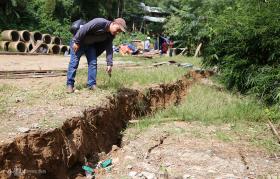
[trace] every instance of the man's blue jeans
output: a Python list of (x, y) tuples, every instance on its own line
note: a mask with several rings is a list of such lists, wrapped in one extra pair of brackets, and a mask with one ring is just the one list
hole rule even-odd
[(97, 65), (97, 61), (96, 50), (94, 46), (92, 45), (81, 45), (78, 51), (76, 52), (74, 52), (73, 47), (73, 43), (74, 43), (71, 39), (70, 46), (70, 62), (68, 67), (67, 78), (67, 86), (71, 86), (74, 87), (76, 73), (79, 63), (80, 59), (83, 54), (85, 54), (87, 59), (88, 65), (88, 81), (87, 83), (88, 87), (93, 87), (91, 86), (96, 85)]

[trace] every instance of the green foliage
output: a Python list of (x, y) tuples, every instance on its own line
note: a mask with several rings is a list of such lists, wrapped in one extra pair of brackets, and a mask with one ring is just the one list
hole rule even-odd
[[(143, 16), (143, 12), (139, 6), (139, 0), (106, 0), (102, 1), (94, 0), (22, 0), (10, 0), (5, 3), (0, 3), (0, 31), (10, 29), (15, 29), (19, 30), (26, 29), (32, 31), (40, 31), (43, 33), (48, 33), (60, 36), (63, 40), (64, 43), (68, 43), (71, 37), (71, 33), (69, 31), (70, 23), (81, 18), (89, 21), (90, 20), (97, 17), (103, 17), (112, 20), (117, 17), (124, 17), (127, 21), (128, 27), (132, 27), (132, 24), (136, 25), (139, 30), (142, 22), (141, 16)], [(155, 6), (161, 2), (161, 1), (150, 0), (142, 1), (148, 5)], [(158, 29), (160, 26), (155, 26), (151, 29)]]
[(280, 39), (278, 34), (280, 33), (279, 13), (280, 7), (279, 2), (275, 1), (259, 2), (252, 1), (248, 2), (242, 1), (237, 1), (235, 8), (226, 10), (223, 14), (218, 16), (212, 20), (213, 31), (211, 39), (204, 50), (205, 59), (203, 64), (211, 66), (217, 65), (222, 72), (221, 79), (229, 89), (236, 89), (244, 93), (253, 93), (269, 104), (280, 104), (280, 62), (280, 55), (279, 51), (280, 45)]
[(182, 47), (188, 47), (190, 53), (192, 53), (197, 45), (201, 42), (207, 42), (210, 36), (209, 36), (212, 30), (211, 26), (211, 17), (213, 14), (217, 15), (223, 12), (224, 9), (231, 6), (232, 2), (231, 0), (214, 0), (216, 1), (210, 0), (179, 0), (168, 3), (167, 5), (172, 13), (165, 25), (165, 33), (169, 34), (175, 40), (175, 44)]
[(221, 79), (228, 88), (240, 91), (243, 93), (253, 93), (268, 104), (280, 104), (280, 73), (279, 69), (280, 55), (279, 49), (280, 47), (280, 40), (279, 36), (280, 30), (279, 15), (280, 5), (278, 0), (250, 0), (246, 1), (238, 0), (177, 0), (164, 5), (172, 12), (165, 26), (165, 32), (173, 38), (179, 47), (187, 47), (192, 55), (198, 43), (202, 42), (203, 46), (202, 50), (204, 58), (203, 63), (207, 66), (217, 66), (221, 73)]
[(47, 0), (44, 5), (45, 7), (44, 6), (45, 12), (46, 14), (50, 16), (52, 16), (54, 13), (56, 6), (57, 1), (55, 0)]
[(25, 0), (14, 0), (9, 2), (4, 6), (3, 11), (0, 11), (0, 30), (15, 29), (19, 30), (26, 29), (32, 31), (40, 31), (43, 33), (48, 33), (59, 36), (63, 39), (64, 43), (68, 43), (68, 42), (71, 37), (71, 35), (69, 31), (71, 15), (72, 11), (73, 1), (69, 0), (33, 0), (29, 1)]

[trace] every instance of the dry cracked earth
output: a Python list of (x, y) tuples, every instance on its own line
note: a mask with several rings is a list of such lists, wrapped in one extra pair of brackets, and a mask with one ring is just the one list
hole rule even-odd
[(168, 122), (155, 126), (150, 127), (140, 132), (135, 128), (130, 128), (125, 131), (121, 148), (114, 146), (112, 150), (104, 159), (109, 158), (113, 160), (112, 171), (96, 175), (95, 179), (168, 179), (207, 178), (219, 178), (223, 179), (232, 178), (280, 178), (280, 159), (274, 156), (270, 155), (263, 149), (253, 145), (238, 135), (232, 137), (237, 139), (229, 142), (221, 140), (216, 137), (216, 131), (231, 132), (230, 125), (216, 126), (207, 126), (198, 122), (178, 122)]

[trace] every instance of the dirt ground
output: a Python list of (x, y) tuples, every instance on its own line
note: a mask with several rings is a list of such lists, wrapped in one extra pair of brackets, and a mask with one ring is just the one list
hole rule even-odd
[[(1, 55), (0, 53), (0, 71), (24, 70), (58, 70), (67, 69), (68, 67), (69, 62), (70, 58), (69, 56), (55, 55), (36, 55), (32, 56), (24, 55)], [(82, 56), (81, 60), (80, 61), (79, 68), (87, 68), (87, 62), (85, 56)], [(105, 57), (101, 56), (102, 57), (98, 57), (98, 64), (101, 65), (106, 65), (106, 61)], [(116, 61), (113, 63), (116, 65), (122, 64), (124, 63), (118, 60), (121, 58), (115, 58)]]
[[(90, 106), (92, 107), (106, 101), (106, 96), (110, 96), (110, 92), (105, 90), (98, 90), (94, 92), (84, 89), (78, 91), (73, 95), (65, 93), (65, 86), (66, 76), (60, 77), (35, 78), (15, 79), (0, 79), (0, 84), (14, 87), (17, 89), (10, 89), (12, 92), (10, 97), (4, 100), (5, 104), (0, 107), (6, 106), (4, 109), (0, 109), (0, 113), (2, 110), (6, 111), (0, 115), (0, 144), (11, 140), (16, 136), (22, 134), (24, 130), (52, 129), (62, 124), (67, 119), (76, 116), (82, 115), (83, 110)], [(48, 70), (67, 69), (70, 57), (61, 56), (45, 55), (28, 56), (24, 55), (0, 55), (0, 71), (23, 70)], [(87, 63), (85, 57), (82, 58), (78, 69), (87, 68)], [(99, 67), (103, 69), (103, 65), (106, 65), (105, 58), (101, 57), (98, 60)], [(115, 61), (115, 67), (125, 64), (127, 62)]]
[[(38, 55), (34, 56), (22, 55), (0, 55), (0, 71), (21, 70), (48, 70), (63, 69), (67, 69), (70, 57), (61, 56), (47, 55)], [(81, 60), (80, 67), (86, 67), (86, 59), (83, 57)]]
[[(78, 91), (73, 95), (65, 94), (65, 88), (66, 76), (62, 76), (58, 77), (33, 78), (15, 79), (0, 79), (0, 85), (7, 85), (8, 89), (1, 89), (4, 90), (11, 90), (12, 92), (10, 97), (5, 97), (4, 101), (0, 101), (0, 108), (5, 108), (0, 110), (0, 144), (11, 140), (16, 136), (22, 134), (25, 130), (52, 129), (62, 124), (67, 119), (76, 116), (82, 115), (83, 110), (90, 106), (91, 107), (98, 105), (103, 102), (106, 102), (106, 96), (108, 96), (112, 93), (109, 91), (99, 89), (94, 92), (84, 89)], [(0, 71), (29, 70), (67, 70), (70, 57), (68, 56), (56, 55), (36, 55), (32, 56), (28, 55), (0, 55)], [(114, 68), (133, 65), (131, 61), (122, 61), (121, 58), (116, 57), (114, 60)], [(105, 57), (102, 56), (98, 58), (98, 66), (101, 70), (105, 69), (106, 62)], [(87, 68), (87, 62), (85, 57), (82, 56), (78, 69)], [(1, 102), (5, 102), (1, 106)]]
[[(121, 148), (114, 147), (111, 153), (103, 157), (113, 159), (113, 166), (111, 171), (96, 175), (96, 179), (152, 179), (159, 178), (163, 179), (172, 178), (251, 178), (280, 177), (280, 160), (278, 156), (270, 155), (263, 148), (259, 148), (251, 144), (249, 140), (244, 136), (233, 132), (230, 125), (214, 126), (206, 126), (198, 122), (177, 122), (166, 122), (156, 126), (151, 126), (144, 130), (139, 132), (137, 128), (130, 127), (124, 132)], [(12, 85), (17, 87), (12, 96), (5, 100), (17, 105), (7, 107), (8, 113), (0, 116), (0, 144), (12, 140), (15, 136), (23, 134), (19, 131), (19, 127), (25, 127), (31, 130), (36, 130), (51, 129), (60, 126), (65, 120), (74, 116), (81, 116), (84, 109), (106, 102), (106, 96), (112, 95), (110, 91), (100, 90), (96, 93), (85, 89), (80, 90), (74, 94), (65, 94), (63, 86), (65, 86), (65, 77), (55, 77), (38, 79), (0, 80), (0, 84)], [(25, 70), (66, 69), (69, 61), (69, 57), (57, 56), (0, 56), (0, 70)], [(229, 141), (220, 139), (217, 135), (217, 131), (219, 131), (230, 134), (233, 140)], [(80, 68), (87, 67), (85, 59), (82, 59)], [(99, 59), (99, 62), (105, 64), (105, 59)], [(54, 99), (49, 99), (49, 94), (51, 94)], [(29, 91), (38, 92), (30, 94)]]
[(106, 96), (110, 95), (109, 91), (100, 90), (96, 91), (92, 91), (85, 89), (75, 92), (75, 94), (66, 94), (65, 89), (65, 83), (66, 77), (53, 77), (49, 78), (33, 79), (1, 80), (0, 83), (10, 85), (17, 87), (12, 96), (6, 100), (14, 105), (7, 104), (6, 108), (6, 112), (0, 115), (0, 144), (12, 140), (15, 136), (25, 133), (19, 128), (27, 128), (30, 130), (35, 130), (42, 129), (40, 130), (51, 129), (59, 126), (67, 119), (76, 116), (81, 116), (84, 109), (89, 107), (98, 105), (106, 101)]
[(157, 178), (162, 179), (171, 179), (176, 178), (180, 179), (195, 178), (258, 178), (280, 177), (280, 159), (273, 156), (269, 156), (264, 150), (251, 145), (244, 136), (236, 134), (231, 138), (236, 138), (236, 140), (229, 142), (218, 139), (216, 135), (216, 131), (231, 132), (231, 127), (227, 125), (219, 126), (206, 126), (198, 122), (168, 122), (157, 126), (153, 126), (140, 133), (134, 128), (128, 129), (125, 133), (122, 144), (122, 148), (115, 148), (106, 158), (112, 158), (113, 162), (113, 166), (112, 171), (97, 175), (97, 179), (153, 179)]

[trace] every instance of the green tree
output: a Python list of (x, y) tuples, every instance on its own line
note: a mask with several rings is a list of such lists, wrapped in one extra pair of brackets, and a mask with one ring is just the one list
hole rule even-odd
[(217, 66), (221, 73), (221, 79), (229, 89), (235, 89), (243, 93), (253, 93), (269, 104), (280, 104), (280, 73), (279, 69), (280, 56), (279, 52), (280, 44), (280, 38), (278, 34), (280, 33), (280, 5), (278, 0), (249, 0), (247, 1), (239, 0), (177, 0), (166, 4), (163, 2), (172, 13), (165, 25), (165, 32), (169, 34), (176, 40), (178, 46), (187, 46), (192, 52), (198, 43), (203, 42), (203, 54), (204, 58), (203, 63), (207, 66)]

